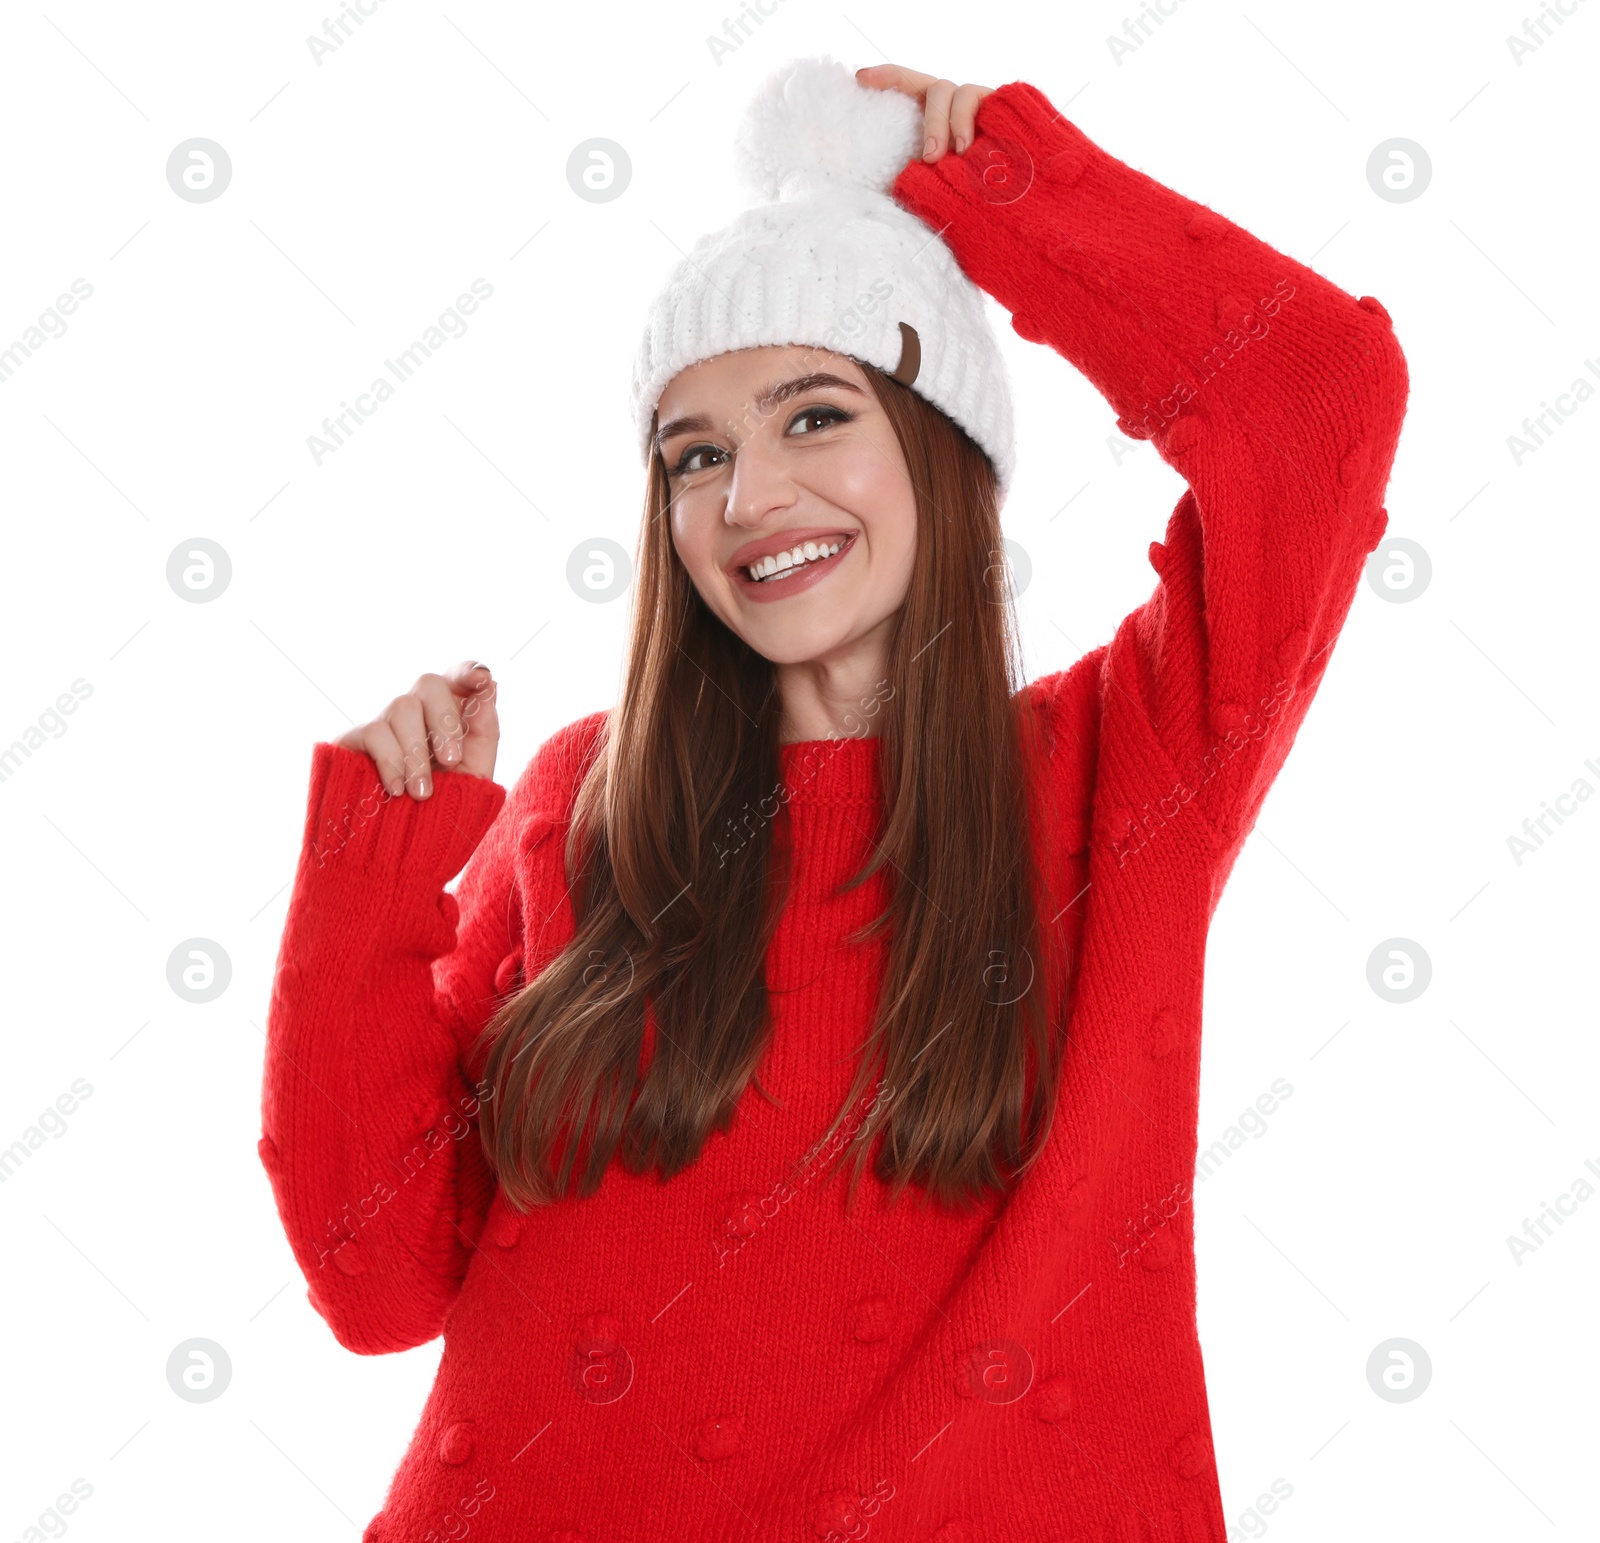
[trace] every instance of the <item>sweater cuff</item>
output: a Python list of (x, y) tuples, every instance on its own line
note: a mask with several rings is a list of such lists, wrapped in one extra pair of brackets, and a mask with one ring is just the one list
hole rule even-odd
[(370, 754), (328, 742), (317, 742), (313, 749), (302, 861), (314, 871), (367, 885), (395, 879), (432, 895), (463, 868), (503, 806), (508, 792), (499, 782), (455, 770), (434, 768), (432, 795), (420, 801), (408, 794), (390, 795)]
[(1040, 186), (1067, 187), (1080, 180), (1093, 159), (1111, 159), (1079, 129), (1060, 114), (1039, 89), (1024, 81), (1013, 81), (981, 98), (974, 119), (975, 139), (963, 154), (948, 153), (932, 164), (915, 157), (900, 173), (891, 192), (926, 220), (936, 212), (941, 222), (953, 219), (970, 208), (1015, 203)]

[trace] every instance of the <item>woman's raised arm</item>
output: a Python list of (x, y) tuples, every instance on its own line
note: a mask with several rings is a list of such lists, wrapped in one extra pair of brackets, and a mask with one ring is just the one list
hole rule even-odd
[[(1034, 87), (1019, 80), (981, 98), (974, 142), (964, 153), (908, 163), (893, 185), (896, 199), (941, 233), (969, 277), (1011, 312), (1014, 331), (1058, 350), (1107, 398), (1125, 435), (1148, 439), (1189, 484), (1149, 555), (1160, 582), (1096, 656), (1102, 739), (1114, 735), (1150, 807), (1112, 810), (1101, 833), (1120, 863), (1161, 835), (1162, 812), (1194, 807), (1213, 833), (1224, 876), (1294, 738), (1351, 603), (1364, 562), (1387, 527), (1382, 505), (1408, 392), (1408, 370), (1383, 305), (1369, 296), (1359, 300), (1201, 204), (1181, 196), (1097, 147)], [(1033, 684), (1047, 700), (1065, 684), (1066, 671)]]

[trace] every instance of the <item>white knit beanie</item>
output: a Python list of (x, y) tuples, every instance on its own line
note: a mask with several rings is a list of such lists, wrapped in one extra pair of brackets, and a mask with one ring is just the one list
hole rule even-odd
[(896, 203), (888, 190), (903, 167), (922, 153), (923, 110), (904, 92), (864, 87), (842, 63), (826, 56), (790, 62), (770, 75), (744, 111), (734, 142), (737, 175), (762, 198), (721, 231), (701, 237), (654, 302), (633, 368), (630, 398), (644, 464), (649, 465), (651, 419), (665, 385), (682, 369), (725, 352), (766, 345), (815, 345), (864, 361), (908, 384), (965, 430), (995, 465), (1002, 503), (1012, 478), (1015, 457), (1009, 375), (984, 309), (982, 291), (963, 273), (949, 247), (922, 220)]

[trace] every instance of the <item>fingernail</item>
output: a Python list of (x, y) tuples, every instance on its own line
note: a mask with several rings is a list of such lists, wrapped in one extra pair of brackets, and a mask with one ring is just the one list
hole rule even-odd
[(925, 158), (933, 155), (936, 149), (937, 141), (934, 136), (930, 136), (925, 139), (924, 154)]
[(963, 152), (966, 147), (966, 141), (964, 137), (957, 135), (954, 141), (954, 150), (958, 153)]

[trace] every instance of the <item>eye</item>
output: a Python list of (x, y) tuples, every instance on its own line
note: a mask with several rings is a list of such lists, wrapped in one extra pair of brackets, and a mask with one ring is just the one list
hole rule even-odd
[(703, 465), (694, 464), (702, 455), (726, 455), (726, 452), (715, 446), (704, 444), (687, 446), (671, 471), (671, 475), (681, 477), (707, 468)]
[[(789, 431), (793, 432), (797, 425), (812, 420), (819, 420), (825, 425), (834, 423), (851, 421), (852, 414), (833, 406), (823, 404), (808, 407), (801, 410), (791, 422)], [(815, 433), (814, 429), (805, 431)]]
[[(802, 433), (816, 434), (817, 428), (800, 428), (804, 424), (815, 423), (824, 428), (833, 424), (852, 421), (854, 415), (842, 409), (826, 404), (818, 404), (801, 409), (789, 423), (788, 434)], [(719, 456), (727, 459), (728, 452), (714, 445), (700, 443), (686, 447), (668, 474), (674, 477), (682, 477), (714, 467), (701, 459), (706, 456)]]

